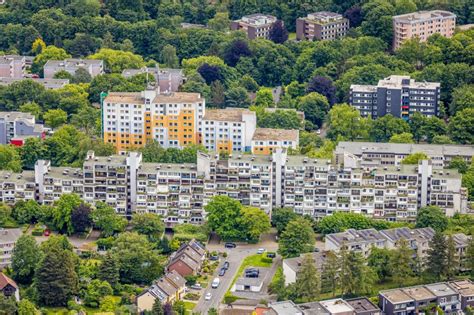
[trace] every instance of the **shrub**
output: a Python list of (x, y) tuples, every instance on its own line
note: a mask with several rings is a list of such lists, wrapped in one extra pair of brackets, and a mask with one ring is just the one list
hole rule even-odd
[(263, 253), (261, 256), (261, 262), (266, 263), (271, 263), (273, 262), (273, 258), (267, 257), (267, 253)]

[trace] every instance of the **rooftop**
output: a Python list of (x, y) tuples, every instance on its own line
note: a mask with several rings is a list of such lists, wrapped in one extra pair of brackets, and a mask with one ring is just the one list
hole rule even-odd
[(122, 72), (122, 76), (126, 77), (127, 78), (140, 74), (147, 73), (147, 72), (155, 76), (155, 78), (158, 73), (159, 75), (159, 79), (168, 79), (169, 76), (184, 76), (184, 73), (182, 69), (163, 68), (149, 67), (142, 67), (144, 68), (136, 69), (124, 69)]
[(432, 292), (431, 292), (423, 286), (414, 286), (416, 287), (412, 287), (404, 288), (401, 290), (411, 297), (416, 300), (431, 300), (435, 298), (435, 297)]
[(343, 232), (326, 235), (326, 238), (331, 240), (337, 244), (342, 244), (344, 243), (348, 245), (352, 244), (367, 243), (385, 242), (385, 237), (378, 231), (372, 228), (373, 229), (357, 230), (353, 229), (349, 229)]
[(13, 182), (17, 184), (21, 184), (32, 183), (34, 184), (35, 180), (35, 176), (34, 171), (23, 171), (20, 173), (14, 173), (10, 171), (9, 171), (4, 170), (0, 171), (0, 183), (9, 182)]
[(0, 244), (6, 244), (15, 243), (22, 234), (22, 233), (21, 229), (17, 228), (10, 229), (6, 229), (0, 228)]
[(373, 85), (356, 85), (354, 84), (350, 86), (350, 88), (351, 90), (357, 92), (363, 92), (372, 93), (377, 92), (377, 87)]
[(474, 296), (474, 284), (472, 281), (468, 280), (456, 280), (458, 281), (453, 281), (449, 283), (451, 287), (452, 287), (462, 295), (465, 296)]
[(409, 86), (415, 88), (424, 88), (435, 89), (440, 87), (440, 82), (417, 82), (409, 76), (396, 75), (392, 75), (382, 80), (379, 80), (378, 87), (393, 88), (400, 88), (403, 86)]
[(103, 64), (103, 60), (86, 59), (68, 58), (70, 59), (60, 60), (48, 60), (44, 67), (66, 68), (87, 67), (85, 66), (95, 65), (99, 65)]
[(256, 116), (255, 112), (251, 111), (247, 109), (239, 108), (226, 108), (224, 109), (210, 109), (206, 110), (203, 120), (208, 120), (228, 122), (243, 122), (243, 114)]
[(324, 24), (336, 21), (340, 21), (345, 19), (342, 15), (334, 12), (325, 11), (321, 11), (319, 12), (309, 13), (305, 19), (307, 20), (319, 22), (319, 23)]
[[(153, 103), (190, 103), (201, 102), (204, 100), (199, 93), (175, 92), (164, 94), (159, 94), (154, 98)], [(140, 104), (144, 104), (145, 101), (140, 92), (109, 92), (107, 96), (104, 101), (111, 103), (117, 103)]]
[(18, 287), (16, 283), (10, 278), (4, 274), (5, 273), (0, 272), (0, 290), (3, 290), (8, 284), (12, 286), (17, 289), (18, 289)]
[(447, 284), (445, 283), (438, 283), (434, 284), (431, 284), (425, 285), (425, 287), (438, 297), (442, 297), (456, 294), (456, 291)]
[(359, 298), (358, 298), (346, 300), (346, 304), (347, 303), (354, 309), (356, 313), (366, 312), (375, 311), (379, 311), (379, 308), (374, 304), (367, 298), (363, 297)]
[[(288, 258), (283, 260), (283, 263), (296, 272), (298, 272), (301, 266), (301, 264), (304, 258), (304, 254), (303, 254), (298, 257), (292, 258)], [(309, 254), (314, 258), (315, 266), (319, 269), (321, 269), (326, 259), (326, 252), (314, 252)]]
[(61, 88), (70, 83), (68, 79), (56, 79), (34, 78), (18, 78), (0, 77), (0, 85), (7, 86), (13, 83), (18, 82), (24, 80), (31, 80), (38, 83), (43, 85), (46, 89), (56, 89)]
[(426, 241), (430, 241), (436, 232), (430, 227), (412, 229), (405, 227), (397, 228), (382, 230), (379, 232), (382, 234), (394, 243), (398, 241), (403, 238), (407, 240)]
[(285, 140), (292, 141), (297, 141), (299, 136), (299, 131), (297, 130), (278, 129), (264, 128), (257, 128), (253, 136), (252, 140), (255, 141), (266, 141), (270, 140), (277, 141)]
[(407, 23), (418, 22), (431, 19), (448, 18), (456, 18), (456, 15), (453, 13), (448, 11), (438, 10), (434, 10), (430, 11), (419, 11), (391, 17), (397, 22), (402, 22)]
[(279, 302), (270, 303), (267, 305), (277, 313), (277, 315), (302, 315), (303, 313), (299, 307), (294, 303), (291, 301), (283, 301)]
[(325, 309), (330, 313), (332, 314), (336, 314), (349, 312), (353, 312), (353, 308), (347, 303), (344, 300), (340, 299), (334, 299), (332, 300), (327, 300), (318, 302), (322, 305), (322, 307)]
[(179, 172), (188, 171), (197, 171), (196, 164), (188, 163), (176, 164), (178, 163), (141, 163), (139, 170), (138, 168), (138, 173), (151, 173), (155, 174), (159, 172), (160, 171), (175, 171)]
[(8, 118), (9, 120), (22, 119), (32, 120), (35, 118), (32, 114), (23, 112), (0, 112), (0, 119), (6, 119)]
[(319, 302), (307, 302), (309, 303), (298, 304), (298, 307), (303, 311), (305, 315), (330, 315), (330, 313), (325, 309), (323, 307)]
[(165, 276), (174, 286), (180, 288), (185, 286), (186, 282), (186, 281), (177, 271), (173, 270), (172, 271), (167, 273)]
[(45, 177), (51, 177), (55, 179), (61, 179), (65, 180), (77, 178), (75, 179), (82, 179), (83, 177), (83, 172), (81, 168), (63, 167), (51, 167), (45, 175)]
[(390, 301), (395, 304), (414, 301), (413, 300), (413, 299), (401, 289), (394, 289), (386, 291), (381, 291), (380, 294)]
[(238, 22), (243, 22), (249, 25), (256, 26), (261, 26), (274, 23), (277, 19), (275, 16), (257, 13), (256, 14), (252, 14), (243, 16)]

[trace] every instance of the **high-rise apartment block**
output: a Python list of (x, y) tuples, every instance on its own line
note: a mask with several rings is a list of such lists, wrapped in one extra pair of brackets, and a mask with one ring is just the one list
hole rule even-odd
[(440, 100), (440, 83), (426, 82), (416, 82), (408, 76), (393, 75), (389, 77), (379, 81), (377, 86), (369, 85), (351, 85), (350, 90), (350, 105), (358, 109), (363, 117), (371, 116), (373, 118), (381, 117), (388, 114), (408, 120), (410, 116), (417, 112), (429, 117), (438, 115)]
[(395, 16), (393, 16), (393, 28), (394, 32), (393, 45), (394, 50), (398, 49), (406, 40), (417, 37), (421, 42), (425, 42), (430, 36), (437, 33), (449, 38), (453, 36), (456, 23), (456, 14), (447, 11), (437, 10), (431, 11), (421, 11)]
[(228, 108), (224, 109), (207, 109), (202, 121), (202, 143), (208, 151), (221, 152), (247, 152), (251, 151), (252, 138), (255, 132), (257, 122), (256, 117), (256, 113), (247, 109), (235, 108)]
[(44, 78), (54, 78), (54, 75), (60, 71), (65, 71), (72, 75), (74, 75), (78, 69), (84, 69), (93, 77), (104, 73), (104, 61), (100, 60), (86, 59), (79, 59), (69, 58), (71, 59), (59, 60), (48, 60), (43, 69), (44, 71)]
[(181, 92), (161, 93), (159, 87), (151, 86), (144, 91), (135, 93), (119, 92), (111, 92), (103, 99), (102, 106), (103, 137), (105, 142), (113, 144), (119, 152), (144, 146), (149, 141), (155, 141), (165, 148), (180, 148), (200, 142), (201, 128), (200, 124), (205, 111), (205, 101), (199, 93), (185, 93)]
[(49, 161), (37, 160), (34, 175), (30, 170), (19, 174), (3, 173), (0, 179), (0, 201), (11, 205), (20, 200), (34, 199), (44, 204), (52, 204), (64, 193), (75, 193), (88, 203), (104, 202), (115, 208), (121, 215), (130, 215), (136, 212), (161, 214), (169, 225), (186, 222), (201, 223), (205, 217), (204, 207), (215, 195), (225, 195), (235, 199), (246, 205), (260, 208), (269, 214), (274, 207), (292, 207), (296, 213), (320, 218), (338, 211), (360, 213), (371, 217), (393, 221), (414, 221), (419, 208), (428, 205), (440, 206), (449, 217), (458, 212), (465, 212), (467, 208), (466, 190), (461, 187), (461, 177), (455, 170), (441, 171), (434, 169), (429, 161), (423, 161), (418, 165), (404, 165), (400, 167), (342, 167), (334, 165), (330, 160), (312, 159), (303, 156), (289, 155), (282, 149), (278, 149), (271, 156), (243, 154), (234, 154), (222, 159), (217, 155), (198, 152), (197, 163), (185, 164), (143, 163), (141, 153), (130, 152), (126, 155), (117, 155), (106, 157), (96, 157), (92, 151), (88, 153), (82, 168), (52, 167)]
[(333, 12), (322, 11), (309, 14), (304, 18), (298, 18), (296, 21), (296, 36), (298, 40), (333, 40), (345, 36), (349, 28), (349, 20), (345, 18), (341, 15)]
[(269, 37), (270, 31), (277, 19), (275, 16), (262, 14), (252, 14), (244, 16), (240, 19), (231, 22), (231, 30), (240, 30), (244, 31), (249, 39), (253, 39), (260, 38), (268, 39)]
[(44, 129), (42, 124), (36, 124), (34, 116), (28, 113), (18, 112), (0, 112), (0, 144), (13, 144), (19, 146), (23, 145), (25, 139), (29, 137), (44, 137)]
[(9, 78), (15, 78), (19, 79), (24, 77), (26, 73), (26, 62), (24, 56), (14, 55), (4, 55), (0, 57), (0, 77)]
[(408, 155), (421, 152), (426, 154), (431, 161), (433, 168), (447, 168), (454, 159), (461, 159), (467, 163), (470, 164), (474, 155), (474, 146), (468, 145), (447, 145), (425, 144), (382, 143), (370, 142), (348, 142), (342, 141), (338, 143), (334, 153), (336, 164), (341, 165), (353, 162), (350, 161), (356, 159), (358, 164), (364, 167), (395, 166), (400, 166), (402, 162)]

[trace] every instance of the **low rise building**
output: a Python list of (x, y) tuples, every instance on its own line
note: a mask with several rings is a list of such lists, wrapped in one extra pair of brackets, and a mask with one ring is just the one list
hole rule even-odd
[(285, 148), (296, 149), (299, 144), (299, 131), (297, 130), (280, 129), (262, 128), (257, 128), (254, 133), (252, 138), (251, 145), (251, 150), (253, 154), (262, 154), (269, 155), (277, 149)]
[(379, 231), (386, 239), (386, 247), (389, 249), (393, 249), (397, 247), (399, 243), (402, 239), (406, 240), (409, 246), (415, 253), (419, 257), (426, 257), (429, 247), (429, 243), (434, 236), (435, 232), (431, 227), (423, 228), (410, 229), (406, 227), (396, 228)]
[(23, 78), (26, 74), (26, 65), (25, 56), (15, 55), (4, 55), (0, 57), (0, 78), (14, 78), (19, 79)]
[(324, 310), (329, 314), (334, 315), (351, 315), (355, 314), (353, 309), (347, 302), (342, 299), (331, 299), (333, 300), (328, 300), (320, 301), (319, 303)]
[(350, 159), (355, 157), (358, 163), (363, 167), (396, 166), (401, 166), (402, 161), (410, 154), (419, 153), (425, 153), (431, 161), (433, 168), (447, 168), (454, 159), (461, 159), (470, 164), (474, 153), (474, 146), (470, 145), (448, 145), (426, 144), (412, 144), (365, 142), (354, 142), (340, 141), (335, 149), (335, 153), (336, 164), (344, 166), (345, 162), (350, 163)]
[(333, 40), (345, 36), (349, 28), (349, 20), (345, 18), (340, 14), (332, 12), (322, 11), (309, 14), (303, 18), (298, 18), (296, 21), (296, 36), (298, 40)]
[(166, 93), (177, 92), (180, 86), (184, 83), (186, 79), (184, 73), (182, 69), (162, 68), (156, 67), (145, 67), (138, 69), (124, 69), (121, 74), (126, 78), (130, 78), (136, 75), (143, 74), (150, 74), (156, 81), (160, 88), (160, 92)]
[(1, 228), (0, 231), (0, 270), (10, 265), (12, 261), (12, 256), (15, 245), (17, 241), (20, 237), (22, 233), (21, 229), (17, 228), (11, 229), (5, 229)]
[(359, 298), (357, 298), (346, 300), (344, 301), (352, 307), (354, 311), (354, 315), (382, 315), (382, 313), (380, 309), (373, 303), (367, 298), (363, 297)]
[(261, 14), (253, 14), (244, 16), (240, 19), (231, 22), (231, 30), (240, 30), (244, 31), (249, 39), (253, 39), (260, 38), (269, 39), (270, 30), (272, 29), (273, 25), (277, 20), (276, 16)]
[(351, 85), (349, 93), (349, 99), (350, 105), (357, 109), (363, 117), (368, 117), (377, 118), (388, 114), (407, 120), (416, 112), (428, 117), (433, 117), (439, 115), (440, 97), (440, 83), (436, 82), (417, 82), (409, 76), (395, 75), (391, 76), (379, 81), (377, 85)]
[(449, 282), (450, 288), (451, 286), (454, 290), (460, 294), (461, 302), (461, 309), (465, 311), (468, 306), (471, 308), (474, 308), (474, 283), (470, 280), (455, 280), (457, 281), (453, 281)]
[(170, 260), (167, 266), (167, 270), (170, 272), (175, 271), (183, 277), (191, 275), (196, 275), (200, 270), (204, 261), (205, 257), (205, 251), (204, 247), (195, 240), (191, 240), (191, 241), (187, 243), (182, 245), (170, 258)]
[(305, 255), (311, 255), (314, 261), (315, 265), (321, 273), (322, 269), (327, 257), (327, 252), (314, 252), (309, 254), (303, 254), (298, 257), (291, 258), (287, 258), (283, 260), (282, 265), (283, 273), (285, 277), (285, 285), (288, 285), (292, 283), (296, 282), (297, 277), (300, 270)]
[(34, 172), (30, 171), (24, 171), (21, 173), (14, 173), (10, 171), (0, 171), (0, 202), (11, 206), (15, 205), (19, 201), (36, 200), (36, 193), (35, 176)]
[(303, 315), (303, 312), (294, 302), (290, 301), (281, 301), (277, 302), (273, 302), (268, 304), (268, 308), (271, 309), (264, 314), (266, 315)]
[(418, 38), (421, 42), (425, 42), (431, 35), (438, 34), (449, 38), (453, 36), (454, 34), (456, 23), (456, 15), (452, 12), (440, 10), (433, 10), (431, 11), (421, 11), (409, 13), (392, 17), (393, 23), (393, 49), (396, 50), (407, 40), (413, 38)]
[(47, 89), (59, 89), (64, 87), (68, 84), (70, 83), (68, 79), (54, 79), (50, 78), (46, 79), (42, 78), (12, 78), (0, 77), (0, 85), (3, 86), (8, 86), (16, 82), (19, 82), (25, 80), (32, 80), (32, 81), (42, 85)]
[(364, 257), (369, 257), (370, 251), (373, 247), (380, 248), (384, 248), (386, 245), (386, 238), (378, 231), (374, 229), (357, 230), (353, 229), (349, 229), (343, 232), (330, 234), (326, 235), (325, 240), (325, 250), (330, 251), (338, 252), (342, 247), (346, 247), (349, 251), (361, 253)]
[(202, 143), (208, 151), (233, 153), (234, 152), (251, 152), (252, 141), (256, 128), (256, 113), (247, 109), (235, 108), (227, 108), (225, 109), (207, 109), (202, 121)]
[(43, 70), (44, 74), (44, 78), (48, 78), (49, 79), (54, 78), (55, 74), (61, 71), (69, 72), (73, 77), (78, 69), (84, 69), (89, 73), (92, 78), (96, 76), (104, 73), (104, 60), (84, 59), (80, 59), (70, 58), (63, 60), (48, 60), (44, 66)]
[(15, 281), (14, 281), (6, 275), (4, 273), (0, 272), (0, 293), (4, 295), (6, 297), (14, 297), (17, 303), (18, 302), (20, 301), (20, 290), (18, 286)]
[(44, 137), (44, 128), (42, 124), (37, 124), (34, 116), (28, 113), (20, 112), (0, 112), (0, 144), (12, 144), (20, 146), (24, 143), (24, 140), (28, 137), (36, 137), (40, 138)]

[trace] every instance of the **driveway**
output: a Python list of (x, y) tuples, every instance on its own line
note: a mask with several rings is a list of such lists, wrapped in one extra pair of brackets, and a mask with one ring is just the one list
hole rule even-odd
[[(230, 288), (230, 286), (239, 268), (241, 263), (246, 257), (256, 253), (257, 249), (262, 247), (267, 249), (269, 251), (276, 251), (278, 247), (273, 234), (262, 236), (262, 242), (255, 244), (238, 244), (236, 248), (232, 249), (226, 249), (223, 243), (217, 244), (208, 244), (206, 247), (207, 250), (212, 251), (227, 252), (227, 258), (221, 258), (219, 265), (214, 274), (210, 279), (209, 285), (202, 292), (201, 297), (193, 311), (205, 315), (210, 308), (218, 309), (223, 299), (225, 294)], [(223, 264), (226, 259), (229, 263), (229, 268), (223, 277), (219, 277), (220, 281), (219, 287), (215, 289), (211, 288), (211, 283), (214, 278), (218, 277), (218, 273)], [(203, 299), (209, 291), (212, 295), (211, 300), (207, 301)]]

